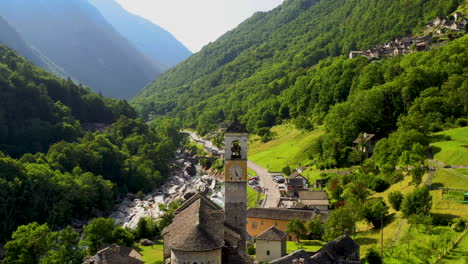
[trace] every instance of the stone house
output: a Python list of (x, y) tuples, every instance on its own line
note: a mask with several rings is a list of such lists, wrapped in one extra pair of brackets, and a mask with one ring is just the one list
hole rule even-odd
[(238, 244), (241, 237), (239, 233), (225, 223), (223, 209), (203, 195), (198, 193), (186, 201), (176, 210), (172, 224), (165, 228), (162, 233), (164, 241), (164, 255), (165, 263), (177, 264), (188, 263), (208, 263), (212, 264), (231, 263), (253, 263), (253, 260), (244, 252), (238, 249)]
[(300, 191), (299, 193), (297, 206), (296, 204), (295, 208), (307, 209), (311, 210), (312, 209), (322, 211), (328, 211), (329, 209), (329, 202), (327, 194), (325, 191)]
[(438, 26), (444, 25), (448, 21), (446, 17), (438, 17), (433, 21), (433, 25), (437, 27)]
[(349, 237), (349, 232), (345, 231), (346, 234), (334, 240), (329, 242), (316, 252), (307, 252), (303, 250), (299, 250), (278, 259), (271, 261), (270, 264), (360, 264), (360, 252), (359, 254), (360, 247), (354, 240)]
[(145, 263), (141, 260), (142, 255), (136, 250), (132, 248), (121, 246), (115, 245), (111, 245), (98, 251), (95, 255), (84, 260), (83, 264), (141, 264)]
[(274, 227), (270, 227), (270, 228), (260, 234), (256, 238), (256, 259), (261, 262), (267, 262), (276, 259), (280, 258), (286, 255), (286, 242), (287, 234), (281, 231)]
[(460, 12), (456, 12), (454, 13), (453, 14), (454, 20), (457, 21), (458, 21), (458, 19), (462, 17), (462, 14)]
[(349, 55), (349, 59), (351, 59), (361, 56), (363, 56), (363, 53), (365, 52), (361, 51), (350, 51)]
[(312, 188), (316, 188), (321, 189), (325, 188), (328, 181), (328, 179), (316, 179), (312, 185), (311, 186)]
[(374, 134), (363, 133), (363, 135), (356, 138), (353, 142), (353, 147), (367, 154), (373, 154), (373, 151), (378, 140), (377, 139), (376, 135)]
[[(286, 232), (287, 228), (287, 225), (292, 219), (297, 218), (304, 222), (304, 223), (308, 221), (318, 213), (311, 210), (303, 210), (280, 208), (249, 208), (247, 211), (247, 232), (251, 237), (255, 237), (270, 228), (275, 227), (279, 230)], [(291, 241), (295, 240), (295, 236), (292, 234), (288, 234), (288, 240)], [(321, 219), (325, 220), (326, 216)]]

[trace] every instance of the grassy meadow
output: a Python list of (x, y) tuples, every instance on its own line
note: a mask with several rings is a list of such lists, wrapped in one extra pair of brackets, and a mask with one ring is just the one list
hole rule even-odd
[(271, 131), (275, 134), (275, 138), (268, 142), (262, 143), (259, 136), (253, 134), (249, 139), (249, 159), (261, 165), (270, 171), (279, 172), (285, 167), (289, 165), (292, 168), (306, 165), (309, 161), (303, 151), (318, 137), (323, 134), (322, 130), (318, 129), (311, 132), (305, 132), (297, 129), (291, 124), (283, 124), (272, 128)]
[(457, 128), (440, 132), (433, 135), (434, 142), (430, 144), (433, 150), (434, 155), (434, 159), (442, 162), (448, 165), (468, 165), (468, 127), (463, 127), (461, 128)]

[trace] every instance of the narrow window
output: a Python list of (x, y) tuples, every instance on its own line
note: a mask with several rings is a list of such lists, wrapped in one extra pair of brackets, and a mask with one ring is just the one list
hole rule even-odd
[(264, 225), (264, 220), (261, 220), (261, 225)]
[(275, 227), (278, 226), (278, 222), (276, 220), (275, 223)]
[(253, 229), (257, 229), (257, 222), (256, 221), (252, 221), (252, 227)]
[(268, 249), (266, 252), (266, 255), (270, 256), (268, 255), (270, 255), (270, 251)]

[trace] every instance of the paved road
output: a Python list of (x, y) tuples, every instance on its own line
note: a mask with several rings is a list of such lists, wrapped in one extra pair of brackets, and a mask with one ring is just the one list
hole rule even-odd
[(248, 163), (248, 168), (252, 169), (259, 176), (260, 180), (260, 185), (264, 188), (265, 192), (265, 200), (263, 204), (263, 208), (277, 208), (280, 198), (280, 194), (276, 182), (274, 182), (268, 170), (261, 166), (249, 160)]
[[(271, 176), (267, 169), (251, 161), (248, 161), (248, 168), (252, 169), (260, 178), (260, 185), (264, 188), (265, 192), (265, 199), (266, 199), (263, 203), (263, 208), (277, 208), (280, 198), (280, 194), (277, 188), (277, 183), (273, 181)], [(205, 140), (201, 138), (196, 134), (192, 132), (186, 131), (181, 132), (188, 134), (192, 140), (205, 147), (205, 149), (212, 149), (216, 151), (221, 154), (224, 154), (224, 150), (218, 149), (212, 142)]]
[(199, 137), (196, 133), (187, 131), (183, 131), (180, 133), (184, 133), (189, 135), (191, 139), (198, 143), (198, 144), (203, 145), (205, 149), (211, 152), (213, 152), (209, 150), (214, 150), (218, 152), (218, 154), (224, 155), (224, 150), (221, 150), (210, 141), (205, 140)]

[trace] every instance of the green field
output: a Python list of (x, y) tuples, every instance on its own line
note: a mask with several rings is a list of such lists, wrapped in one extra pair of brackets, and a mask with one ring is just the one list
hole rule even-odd
[(143, 261), (148, 264), (154, 264), (159, 262), (156, 261), (161, 261), (160, 263), (163, 263), (164, 259), (163, 254), (163, 242), (158, 240), (154, 246), (139, 246), (140, 250), (140, 252), (142, 255), (142, 261)]
[(467, 264), (468, 262), (468, 235), (464, 234), (466, 235), (462, 238), (454, 249), (438, 263), (441, 264)]
[(433, 135), (434, 142), (431, 145), (433, 149), (434, 154), (434, 159), (442, 162), (448, 165), (468, 165), (468, 127), (463, 127), (444, 131), (437, 133)]
[[(256, 207), (257, 203), (258, 196), (258, 192), (250, 187), (251, 186), (247, 186), (247, 199), (248, 205), (247, 203), (248, 208)], [(264, 194), (262, 193), (260, 193), (260, 200), (264, 199)]]
[(285, 124), (276, 126), (271, 129), (276, 135), (274, 139), (265, 143), (261, 143), (260, 138), (253, 134), (249, 139), (249, 159), (266, 168), (270, 171), (279, 172), (288, 165), (293, 168), (295, 167), (304, 166), (309, 162), (304, 152), (314, 139), (323, 134), (324, 133), (320, 129), (310, 132), (306, 132), (298, 130), (291, 124)]
[(468, 169), (466, 168), (454, 169), (450, 169), (438, 168), (435, 178), (432, 181), (432, 185), (434, 186), (451, 188), (468, 190)]

